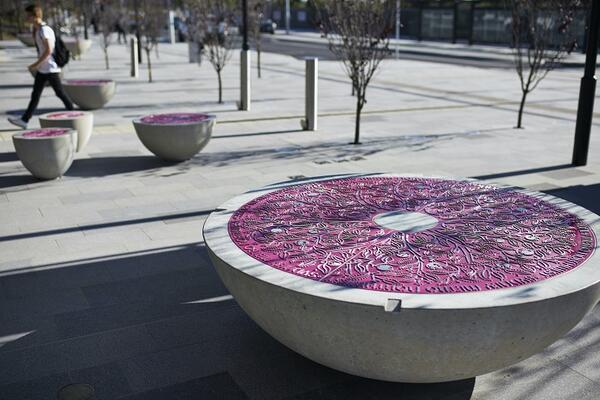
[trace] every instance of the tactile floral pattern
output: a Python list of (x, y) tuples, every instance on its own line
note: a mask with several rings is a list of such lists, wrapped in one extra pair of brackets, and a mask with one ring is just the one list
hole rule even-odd
[(209, 118), (209, 116), (205, 114), (195, 113), (167, 113), (163, 114), (155, 114), (142, 117), (140, 121), (146, 124), (171, 125), (191, 124), (203, 121)]
[(23, 133), (22, 136), (26, 138), (35, 138), (52, 137), (59, 136), (63, 135), (69, 131), (69, 129), (63, 128), (43, 128), (41, 129), (33, 130)]
[[(553, 204), (513, 190), (466, 181), (404, 177), (358, 177), (317, 182), (293, 186), (266, 194), (245, 204), (232, 215), (228, 227), (233, 242), (249, 256), (279, 270), (314, 280), (347, 287), (402, 293), (463, 293), (522, 286), (550, 278), (578, 267), (594, 253), (596, 241), (593, 231), (578, 217)], [(435, 217), (440, 223), (422, 232), (406, 233), (383, 228), (372, 221), (375, 216), (391, 211), (419, 212)]]
[(67, 85), (86, 86), (91, 86), (102, 85), (113, 82), (112, 80), (104, 80), (98, 79), (96, 80), (68, 80), (64, 83)]
[(47, 115), (47, 118), (54, 119), (71, 119), (80, 117), (86, 114), (82, 113), (84, 112), (74, 111), (67, 111), (65, 112), (60, 112)]

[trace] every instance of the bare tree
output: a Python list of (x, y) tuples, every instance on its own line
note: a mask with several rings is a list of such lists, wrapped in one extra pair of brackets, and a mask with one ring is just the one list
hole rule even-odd
[(576, 35), (572, 27), (575, 14), (578, 8), (582, 6), (582, 0), (510, 0), (512, 16), (512, 33), (514, 62), (519, 79), (522, 93), (518, 114), (517, 128), (522, 128), (522, 116), (527, 97), (553, 69), (560, 65), (564, 59), (577, 45)]
[(248, 5), (249, 9), (248, 21), (250, 37), (255, 47), (257, 54), (257, 70), (258, 78), (261, 78), (261, 62), (262, 40), (261, 23), (264, 17), (263, 6), (262, 1), (258, 0), (250, 0)]
[(107, 70), (110, 69), (108, 48), (112, 42), (113, 35), (113, 30), (117, 23), (119, 16), (115, 2), (112, 0), (104, 0), (98, 9), (98, 22), (102, 39), (102, 44), (105, 60), (105, 65)]
[(146, 54), (148, 70), (148, 82), (153, 82), (152, 72), (151, 53), (154, 48), (158, 45), (158, 39), (166, 20), (165, 10), (161, 3), (154, 0), (141, 0), (140, 16), (139, 21), (139, 28), (141, 41), (140, 45)]
[(366, 90), (381, 62), (389, 52), (389, 36), (393, 26), (391, 17), (393, 14), (390, 2), (386, 0), (322, 0), (317, 3), (320, 12), (330, 49), (343, 64), (347, 75), (351, 81), (353, 90), (356, 96), (355, 136), (353, 144), (359, 144), (361, 113), (366, 103)]
[(218, 102), (223, 104), (223, 98), (222, 71), (230, 60), (232, 55), (232, 51), (236, 42), (237, 38), (230, 32), (230, 28), (233, 24), (236, 1), (228, 0), (188, 0), (188, 4), (193, 21), (191, 22), (196, 25), (193, 30), (196, 34), (201, 44), (201, 50), (215, 70), (218, 80)]

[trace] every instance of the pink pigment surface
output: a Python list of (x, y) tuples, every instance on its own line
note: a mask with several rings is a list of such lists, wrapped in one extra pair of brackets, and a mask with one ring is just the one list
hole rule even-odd
[(68, 112), (63, 112), (55, 113), (47, 115), (47, 118), (53, 119), (66, 118), (76, 118), (85, 115), (83, 112), (71, 111), (66, 111)]
[(44, 128), (42, 129), (29, 131), (22, 134), (23, 137), (28, 138), (36, 138), (51, 137), (60, 136), (66, 134), (70, 129), (58, 128)]
[[(577, 268), (593, 254), (596, 244), (595, 234), (581, 219), (557, 206), (520, 192), (472, 182), (423, 178), (393, 177), (360, 177), (309, 183), (275, 191), (246, 203), (233, 214), (228, 225), (229, 234), (234, 243), (249, 256), (271, 267), (299, 276), (340, 286), (387, 292), (432, 294), (473, 292), (515, 287), (542, 281)], [(429, 214), (439, 221), (437, 225), (421, 232), (407, 233), (381, 227), (372, 220), (376, 215), (394, 211)]]
[(68, 80), (65, 82), (68, 86), (69, 85), (88, 86), (87, 85), (91, 86), (104, 84), (112, 82), (112, 80)]
[(166, 113), (164, 114), (155, 114), (142, 117), (140, 121), (146, 124), (169, 125), (173, 125), (190, 124), (200, 122), (208, 119), (210, 117), (206, 114), (194, 113)]

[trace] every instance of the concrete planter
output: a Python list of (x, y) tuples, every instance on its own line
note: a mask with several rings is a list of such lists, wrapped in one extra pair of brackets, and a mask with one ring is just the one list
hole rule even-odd
[(216, 118), (214, 115), (194, 113), (172, 113), (151, 115), (133, 120), (134, 127), (139, 138), (146, 148), (160, 158), (171, 161), (184, 161), (191, 158), (207, 145), (211, 137)]
[(35, 47), (35, 41), (31, 33), (19, 33), (18, 35), (17, 33), (17, 38), (25, 45), (29, 47)]
[(101, 109), (107, 102), (111, 100), (115, 93), (116, 85), (113, 80), (66, 80), (63, 84), (64, 89), (72, 101), (82, 109), (86, 110)]
[(57, 112), (44, 114), (39, 117), (40, 124), (42, 128), (57, 127), (69, 128), (77, 131), (78, 138), (76, 151), (79, 152), (86, 146), (91, 137), (93, 130), (93, 114), (89, 112), (77, 111), (67, 111), (63, 112)]
[(68, 50), (70, 51), (73, 58), (79, 59), (84, 54), (88, 51), (92, 44), (92, 40), (86, 39), (65, 38), (63, 41)]
[(582, 208), (545, 194), (495, 186), (476, 181), (383, 175), (354, 176), (341, 179), (317, 178), (299, 183), (287, 182), (252, 191), (223, 203), (207, 220), (203, 229), (205, 242), (214, 265), (227, 288), (250, 317), (280, 342), (316, 362), (348, 373), (380, 380), (406, 382), (441, 382), (469, 378), (509, 366), (539, 352), (573, 328), (598, 301), (600, 294), (600, 259), (596, 251), (600, 217)]
[(74, 150), (77, 140), (77, 135), (75, 131), (71, 129), (61, 128), (48, 128), (35, 130), (25, 131), (16, 134), (12, 137), (14, 146), (17, 154), (23, 165), (30, 171), (32, 175), (40, 179), (54, 179), (62, 176), (69, 168), (73, 162)]

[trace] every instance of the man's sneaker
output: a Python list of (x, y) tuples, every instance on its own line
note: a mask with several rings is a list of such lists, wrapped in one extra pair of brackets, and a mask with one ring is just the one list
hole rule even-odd
[(28, 122), (24, 121), (22, 118), (18, 117), (9, 117), (8, 120), (11, 123), (23, 129), (27, 129)]

